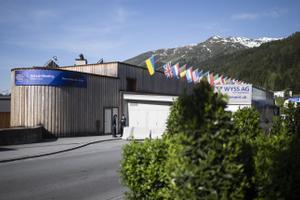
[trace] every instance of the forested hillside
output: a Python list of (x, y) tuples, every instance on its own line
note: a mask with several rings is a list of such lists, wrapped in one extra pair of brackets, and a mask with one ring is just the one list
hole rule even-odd
[(198, 64), (199, 67), (208, 70), (224, 74), (257, 85), (273, 90), (279, 90), (290, 89), (297, 93), (300, 93), (300, 32), (298, 32), (285, 39), (271, 42), (263, 44), (259, 47), (244, 50), (227, 55), (219, 56), (212, 58)]

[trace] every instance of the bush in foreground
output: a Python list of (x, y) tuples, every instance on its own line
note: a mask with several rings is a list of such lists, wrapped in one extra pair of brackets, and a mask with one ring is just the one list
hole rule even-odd
[(130, 190), (127, 194), (127, 198), (132, 199), (162, 199), (162, 191), (166, 185), (166, 175), (164, 169), (165, 162), (167, 155), (167, 146), (165, 142), (159, 139), (155, 140), (146, 140), (143, 142), (132, 141), (132, 142), (124, 147), (123, 152), (123, 159), (121, 165), (121, 175), (124, 185), (128, 187)]
[(285, 120), (277, 118), (269, 135), (264, 133), (259, 126), (259, 114), (252, 108), (241, 109), (232, 116), (229, 112), (224, 111), (226, 104), (222, 95), (215, 94), (207, 83), (201, 82), (194, 90), (193, 95), (183, 95), (174, 103), (168, 120), (167, 129), (163, 139), (140, 142), (134, 141), (124, 147), (121, 171), (123, 184), (131, 190), (126, 196), (130, 199), (234, 199), (299, 199), (300, 177), (300, 135), (299, 130), (300, 118), (300, 109), (292, 110), (287, 110)]
[(201, 82), (194, 90), (192, 95), (179, 98), (172, 110), (169, 118), (166, 136), (169, 143), (169, 154), (166, 164), (166, 172), (170, 180), (168, 189), (166, 192), (166, 198), (173, 199), (243, 199), (244, 178), (242, 176), (243, 166), (238, 161), (238, 157), (240, 153), (240, 149), (237, 138), (237, 134), (234, 129), (231, 119), (231, 113), (224, 110), (226, 103), (223, 96), (215, 93), (209, 85), (205, 82)]

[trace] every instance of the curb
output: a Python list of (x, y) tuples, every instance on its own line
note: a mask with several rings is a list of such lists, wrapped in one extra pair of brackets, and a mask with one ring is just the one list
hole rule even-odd
[(66, 152), (74, 150), (90, 145), (103, 142), (110, 141), (121, 140), (121, 138), (114, 138), (116, 139), (111, 139), (101, 140), (90, 142), (74, 147), (67, 149), (62, 150), (49, 153), (40, 154), (31, 156), (27, 156), (18, 158), (14, 158), (10, 159), (0, 160), (0, 163), (4, 163), (16, 161), (20, 160), (24, 160), (28, 159), (42, 157), (57, 154)]

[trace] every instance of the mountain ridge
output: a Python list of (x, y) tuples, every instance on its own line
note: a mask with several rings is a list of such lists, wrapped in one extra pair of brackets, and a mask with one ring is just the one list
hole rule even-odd
[(262, 44), (261, 46), (255, 48), (251, 48), (225, 55), (220, 55), (197, 64), (202, 67), (202, 69), (224, 74), (262, 87), (271, 90), (283, 90), (288, 89), (300, 94), (300, 84), (299, 80), (300, 74), (300, 32), (296, 32), (288, 37), (287, 38)]
[(172, 48), (165, 48), (154, 50), (148, 51), (138, 55), (123, 62), (140, 66), (145, 66), (145, 60), (152, 55), (156, 55), (156, 60), (158, 64), (163, 64), (170, 61), (174, 63), (181, 61), (185, 64), (189, 59), (184, 58), (188, 55), (193, 57), (192, 59), (198, 62), (202, 62), (217, 55), (228, 54), (241, 50), (249, 48), (257, 47), (264, 43), (271, 41), (283, 39), (281, 38), (272, 38), (264, 37), (256, 39), (252, 39), (244, 37), (234, 37), (230, 36), (225, 38), (215, 35), (202, 42), (195, 44), (191, 44), (183, 46)]
[[(268, 38), (252, 39), (240, 37), (231, 37), (223, 38), (219, 36), (212, 36), (204, 42), (175, 49), (161, 49), (154, 51), (149, 51), (125, 61), (145, 68), (145, 60), (152, 55), (156, 55), (156, 63), (159, 67), (171, 60), (173, 64), (179, 62), (181, 66), (184, 64), (207, 71), (217, 73), (247, 82), (271, 90), (282, 90), (289, 89), (300, 94), (300, 32), (296, 32), (286, 38)], [(240, 43), (247, 41), (252, 47), (248, 47)], [(260, 40), (261, 44), (255, 43)]]

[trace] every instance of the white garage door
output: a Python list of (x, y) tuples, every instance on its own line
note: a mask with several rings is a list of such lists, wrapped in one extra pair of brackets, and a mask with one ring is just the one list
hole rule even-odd
[(169, 114), (170, 106), (168, 105), (157, 105), (153, 104), (137, 103), (128, 103), (129, 125), (131, 127), (139, 127), (153, 129), (165, 129), (166, 125), (166, 122)]

